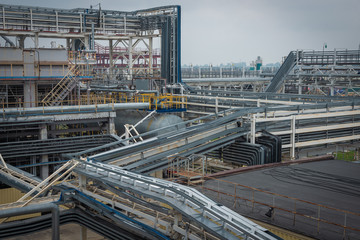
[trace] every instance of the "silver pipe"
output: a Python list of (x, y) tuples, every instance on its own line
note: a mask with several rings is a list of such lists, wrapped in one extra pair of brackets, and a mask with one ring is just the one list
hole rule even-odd
[(158, 91), (156, 90), (136, 90), (120, 89), (109, 88), (101, 87), (91, 87), (90, 91), (101, 91), (112, 92), (116, 92), (133, 93), (154, 93), (158, 94)]
[(106, 110), (111, 111), (115, 110), (136, 109), (145, 109), (149, 108), (149, 103), (116, 103), (112, 104), (107, 104), (89, 105), (67, 106), (40, 107), (24, 108), (10, 108), (2, 109), (1, 114), (14, 114), (37, 113), (41, 113), (62, 112), (67, 112), (71, 111), (72, 112), (93, 111)]
[(257, 77), (249, 77), (245, 78), (199, 78), (183, 78), (183, 82), (187, 83), (196, 82), (196, 83), (201, 82), (217, 82), (221, 81), (228, 82), (250, 82), (248, 81), (254, 82), (261, 81), (261, 82), (265, 81), (269, 81), (273, 78), (265, 77), (267, 78)]
[(5, 218), (9, 217), (22, 215), (34, 213), (51, 211), (52, 213), (52, 239), (55, 240), (59, 240), (59, 233), (60, 235), (59, 226), (59, 206), (53, 203), (45, 203), (47, 204), (42, 204), (32, 205), (24, 207), (20, 207), (8, 209), (0, 210), (0, 218)]
[(15, 45), (7, 36), (3, 35), (0, 36), (6, 41), (6, 42), (10, 44), (11, 47), (15, 47)]

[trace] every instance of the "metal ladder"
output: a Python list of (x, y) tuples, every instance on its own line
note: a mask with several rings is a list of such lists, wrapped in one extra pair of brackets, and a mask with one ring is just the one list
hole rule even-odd
[(41, 102), (46, 106), (56, 106), (60, 105), (61, 101), (73, 90), (76, 85), (79, 74), (80, 76), (79, 66), (75, 65), (72, 65), (69, 70), (68, 72), (61, 81), (59, 81), (57, 85), (47, 94)]

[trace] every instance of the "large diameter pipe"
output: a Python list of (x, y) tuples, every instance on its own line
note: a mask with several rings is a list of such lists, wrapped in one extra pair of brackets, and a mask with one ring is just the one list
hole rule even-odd
[[(182, 119), (176, 115), (168, 114), (158, 114), (145, 120), (140, 124), (136, 126), (136, 130), (141, 134), (166, 127), (176, 124), (182, 124), (177, 127), (172, 127), (165, 130), (160, 133), (162, 133), (178, 130), (180, 128), (185, 128), (186, 126)], [(134, 125), (144, 118), (144, 115), (138, 112), (132, 111), (117, 111), (115, 121), (115, 127), (118, 133), (124, 133), (125, 131), (124, 124), (130, 124)], [(159, 133), (155, 133), (147, 136), (148, 138), (157, 136)]]
[(0, 114), (16, 114), (37, 113), (42, 113), (65, 112), (74, 112), (95, 111), (93, 112), (100, 111), (111, 111), (115, 110), (138, 109), (149, 109), (149, 103), (115, 103), (113, 104), (107, 104), (89, 105), (67, 106), (59, 106), (43, 107), (21, 108), (6, 108), (1, 110)]
[(59, 206), (53, 203), (45, 203), (47, 204), (28, 205), (30, 206), (7, 209), (5, 209), (0, 211), (0, 218), (4, 218), (22, 215), (35, 213), (42, 212), (47, 212), (51, 211), (52, 213), (52, 239), (55, 240), (59, 240), (60, 231), (59, 230)]

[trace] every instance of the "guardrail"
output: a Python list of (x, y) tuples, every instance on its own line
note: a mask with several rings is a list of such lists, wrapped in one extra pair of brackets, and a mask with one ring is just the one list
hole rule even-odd
[(79, 174), (107, 183), (127, 189), (132, 192), (164, 202), (194, 221), (211, 233), (221, 238), (234, 239), (239, 239), (250, 237), (254, 239), (277, 239), (268, 233), (265, 229), (234, 212), (228, 208), (217, 203), (208, 198), (195, 189), (171, 182), (130, 172), (116, 166), (90, 161), (82, 162), (75, 171)]

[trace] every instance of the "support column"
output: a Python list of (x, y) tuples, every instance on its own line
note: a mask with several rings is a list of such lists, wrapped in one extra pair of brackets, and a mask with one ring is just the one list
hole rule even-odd
[[(42, 179), (46, 179), (49, 175), (49, 166), (47, 165), (42, 165), (40, 169), (40, 176)], [(42, 124), (40, 130), (40, 140), (46, 140), (48, 138), (47, 133), (47, 126), (46, 124)], [(41, 163), (45, 163), (49, 161), (48, 159), (48, 155), (41, 155)]]
[(16, 36), (16, 40), (17, 38), (18, 45), (20, 49), (24, 49), (25, 47), (25, 40), (26, 36)]
[(153, 39), (151, 36), (149, 39), (149, 63), (148, 61), (149, 67), (149, 73), (152, 77), (153, 73)]
[(66, 38), (66, 49), (69, 51), (73, 50), (72, 49), (70, 42), (70, 38)]
[(87, 104), (90, 105), (90, 89), (91, 91), (90, 85), (90, 81), (87, 81)]
[(292, 161), (293, 160), (295, 159), (295, 142), (296, 126), (296, 115), (293, 115), (291, 121), (291, 153), (290, 157)]
[[(80, 189), (86, 189), (86, 183), (87, 181), (86, 176), (82, 175), (79, 175), (79, 185)], [(87, 228), (83, 226), (81, 226), (80, 239), (82, 240), (86, 240), (87, 238)]]
[(255, 115), (252, 115), (251, 120), (251, 136), (250, 143), (255, 144), (256, 128), (256, 120)]
[(89, 46), (90, 48), (89, 41), (89, 35), (84, 35), (84, 40), (85, 50), (89, 50), (90, 49)]
[(109, 61), (110, 73), (112, 73), (112, 70), (114, 66), (113, 55), (113, 40), (110, 39), (109, 42)]
[[(184, 104), (185, 100), (183, 96), (184, 94), (184, 89), (182, 85), (181, 86), (181, 91), (180, 89), (181, 93), (181, 97), (182, 96), (181, 100), (182, 104), (181, 103), (181, 108), (184, 109)], [(181, 116), (184, 120), (185, 115), (183, 111), (181, 112)]]
[(334, 96), (334, 79), (331, 79), (330, 93), (330, 96)]
[(134, 79), (133, 78), (133, 48), (132, 50), (133, 46), (133, 40), (130, 36), (129, 40), (128, 53), (129, 59), (128, 66), (129, 68), (129, 72), (130, 80)]
[[(76, 51), (79, 49), (76, 49), (76, 39), (72, 39), (71, 44), (71, 49), (72, 51)], [(77, 57), (75, 56), (74, 56), (75, 58)]]
[(302, 93), (302, 80), (300, 77), (298, 85), (298, 94), (301, 95)]
[(35, 99), (36, 93), (36, 86), (35, 82), (31, 81), (25, 81), (24, 84), (24, 107), (36, 107), (36, 97)]
[(218, 114), (218, 97), (216, 97), (215, 100), (215, 113)]
[(36, 32), (34, 37), (35, 49), (38, 49), (39, 47), (39, 37), (37, 32)]
[(83, 240), (87, 240), (87, 228), (83, 226), (81, 226), (81, 234), (80, 239)]
[(108, 126), (108, 130), (109, 134), (116, 134), (115, 128), (114, 117), (110, 117), (109, 120)]

